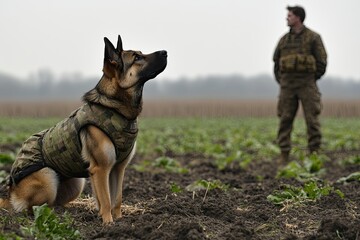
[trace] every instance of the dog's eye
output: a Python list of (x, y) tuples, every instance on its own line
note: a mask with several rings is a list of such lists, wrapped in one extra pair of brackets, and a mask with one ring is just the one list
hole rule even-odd
[(135, 61), (139, 61), (143, 59), (144, 58), (140, 55), (135, 55), (134, 60)]

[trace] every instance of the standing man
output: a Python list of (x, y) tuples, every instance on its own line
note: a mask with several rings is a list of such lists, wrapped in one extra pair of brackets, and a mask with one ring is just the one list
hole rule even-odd
[(287, 17), (287, 23), (291, 30), (281, 38), (276, 48), (273, 56), (275, 77), (280, 86), (280, 94), (278, 104), (278, 115), (280, 119), (280, 123), (277, 141), (281, 150), (281, 155), (280, 162), (285, 163), (288, 161), (291, 148), (291, 132), (293, 127), (293, 123), (300, 101), (302, 105), (307, 126), (308, 144), (308, 148), (310, 153), (319, 151), (321, 143), (321, 135), (319, 117), (321, 110), (321, 96), (316, 83), (324, 74), (327, 66), (327, 55), (322, 41), (320, 35), (308, 28), (304, 25), (305, 11), (302, 7), (296, 6), (292, 7), (287, 7), (288, 12)]

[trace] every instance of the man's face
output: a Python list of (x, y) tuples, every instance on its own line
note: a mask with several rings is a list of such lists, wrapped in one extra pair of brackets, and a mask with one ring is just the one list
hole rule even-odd
[(293, 27), (300, 23), (301, 23), (300, 17), (299, 17), (295, 15), (294, 15), (292, 11), (289, 11), (287, 15), (287, 23), (289, 27)]

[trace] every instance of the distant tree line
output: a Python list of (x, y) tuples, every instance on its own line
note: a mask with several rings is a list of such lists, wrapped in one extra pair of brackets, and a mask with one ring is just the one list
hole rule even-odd
[[(245, 77), (240, 75), (216, 76), (210, 76), (190, 79), (188, 78), (181, 78), (174, 80), (150, 80), (146, 85), (144, 89), (144, 98), (149, 99), (253, 99), (276, 99), (279, 91), (279, 86), (271, 75), (264, 75), (249, 77)], [(0, 100), (40, 100), (44, 99), (53, 100), (79, 100), (84, 93), (94, 87), (100, 78), (85, 78), (80, 74), (74, 74), (55, 79), (50, 71), (41, 71), (37, 74), (29, 77), (26, 81), (4, 74), (0, 73)], [(360, 81), (356, 81), (349, 79), (344, 79), (334, 78), (329, 76), (319, 81), (320, 90), (324, 98), (333, 99), (360, 99)]]

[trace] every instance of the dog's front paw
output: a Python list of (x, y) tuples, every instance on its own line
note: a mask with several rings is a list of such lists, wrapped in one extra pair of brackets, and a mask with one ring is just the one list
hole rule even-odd
[(103, 224), (105, 225), (109, 225), (113, 223), (113, 219), (111, 215), (112, 214), (103, 214), (102, 216)]
[(119, 219), (122, 218), (122, 214), (120, 209), (118, 210), (114, 210), (114, 217), (115, 219)]

